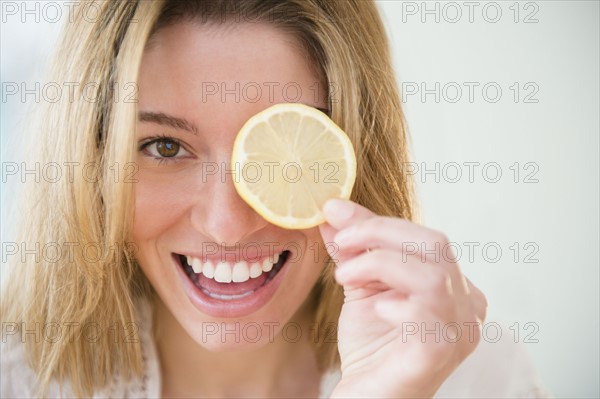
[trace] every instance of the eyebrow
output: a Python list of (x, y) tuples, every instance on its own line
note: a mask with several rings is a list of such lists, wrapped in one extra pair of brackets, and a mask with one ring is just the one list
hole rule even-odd
[[(198, 135), (198, 128), (192, 123), (185, 119), (169, 115), (159, 112), (153, 112), (143, 111), (138, 114), (138, 120), (142, 122), (149, 122), (172, 127), (178, 129), (187, 131), (195, 135)], [(328, 116), (330, 116), (330, 110), (316, 107), (314, 108), (322, 112)]]
[(195, 135), (198, 135), (198, 128), (192, 123), (182, 118), (176, 117), (162, 113), (158, 112), (151, 112), (143, 111), (138, 114), (138, 120), (142, 122), (149, 122), (172, 127), (178, 129), (187, 131)]

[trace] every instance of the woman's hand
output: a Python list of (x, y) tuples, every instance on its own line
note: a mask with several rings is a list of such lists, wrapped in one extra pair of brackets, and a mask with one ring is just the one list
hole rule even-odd
[(352, 397), (432, 397), (451, 372), (474, 350), (480, 339), (480, 330), (486, 311), (487, 303), (484, 295), (463, 276), (447, 244), (446, 237), (437, 232), (400, 218), (382, 217), (351, 201), (330, 200), (324, 208), (327, 223), (320, 226), (324, 242), (337, 244), (327, 246), (337, 264), (335, 279), (344, 287), (345, 299), (338, 325), (338, 345), (341, 358), (342, 378), (331, 397), (347, 398)]

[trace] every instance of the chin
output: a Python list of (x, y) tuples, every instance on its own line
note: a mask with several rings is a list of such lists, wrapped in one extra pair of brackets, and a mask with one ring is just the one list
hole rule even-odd
[(306, 302), (324, 267), (324, 262), (319, 266), (311, 255), (301, 250), (299, 245), (273, 247), (271, 251), (251, 254), (237, 253), (232, 257), (216, 258), (207, 253), (196, 253), (185, 248), (163, 248), (164, 252), (139, 259), (142, 268), (161, 299), (163, 310), (171, 315), (163, 314), (162, 323), (177, 323), (193, 341), (205, 349), (216, 352), (237, 351), (251, 351), (280, 339), (290, 342), (295, 342), (309, 334), (308, 327)]
[(255, 350), (275, 341), (276, 337), (281, 331), (281, 326), (285, 323), (255, 321), (251, 322), (236, 321), (220, 322), (205, 322), (201, 323), (201, 328), (196, 325), (188, 326), (184, 327), (193, 340), (199, 345), (208, 350), (214, 352), (247, 352)]

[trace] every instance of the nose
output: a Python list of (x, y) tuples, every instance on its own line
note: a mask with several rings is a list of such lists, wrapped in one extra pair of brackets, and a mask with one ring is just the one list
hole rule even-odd
[(219, 162), (219, 173), (209, 177), (204, 185), (201, 196), (191, 210), (191, 223), (194, 228), (220, 245), (233, 246), (244, 241), (255, 232), (267, 226), (268, 222), (253, 210), (238, 194), (233, 183), (234, 175), (223, 168), (229, 168), (230, 162)]

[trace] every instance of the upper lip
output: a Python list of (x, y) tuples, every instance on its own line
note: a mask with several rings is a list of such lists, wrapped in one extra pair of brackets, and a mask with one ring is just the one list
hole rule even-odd
[(186, 251), (176, 252), (176, 254), (199, 259), (203, 262), (210, 261), (214, 263), (222, 262), (233, 262), (233, 263), (242, 261), (251, 262), (259, 262), (265, 259), (274, 257), (275, 261), (284, 250), (286, 249), (282, 247), (271, 248), (255, 246), (246, 250), (237, 248), (235, 250), (222, 247), (218, 247), (217, 249), (204, 252), (190, 251)]

